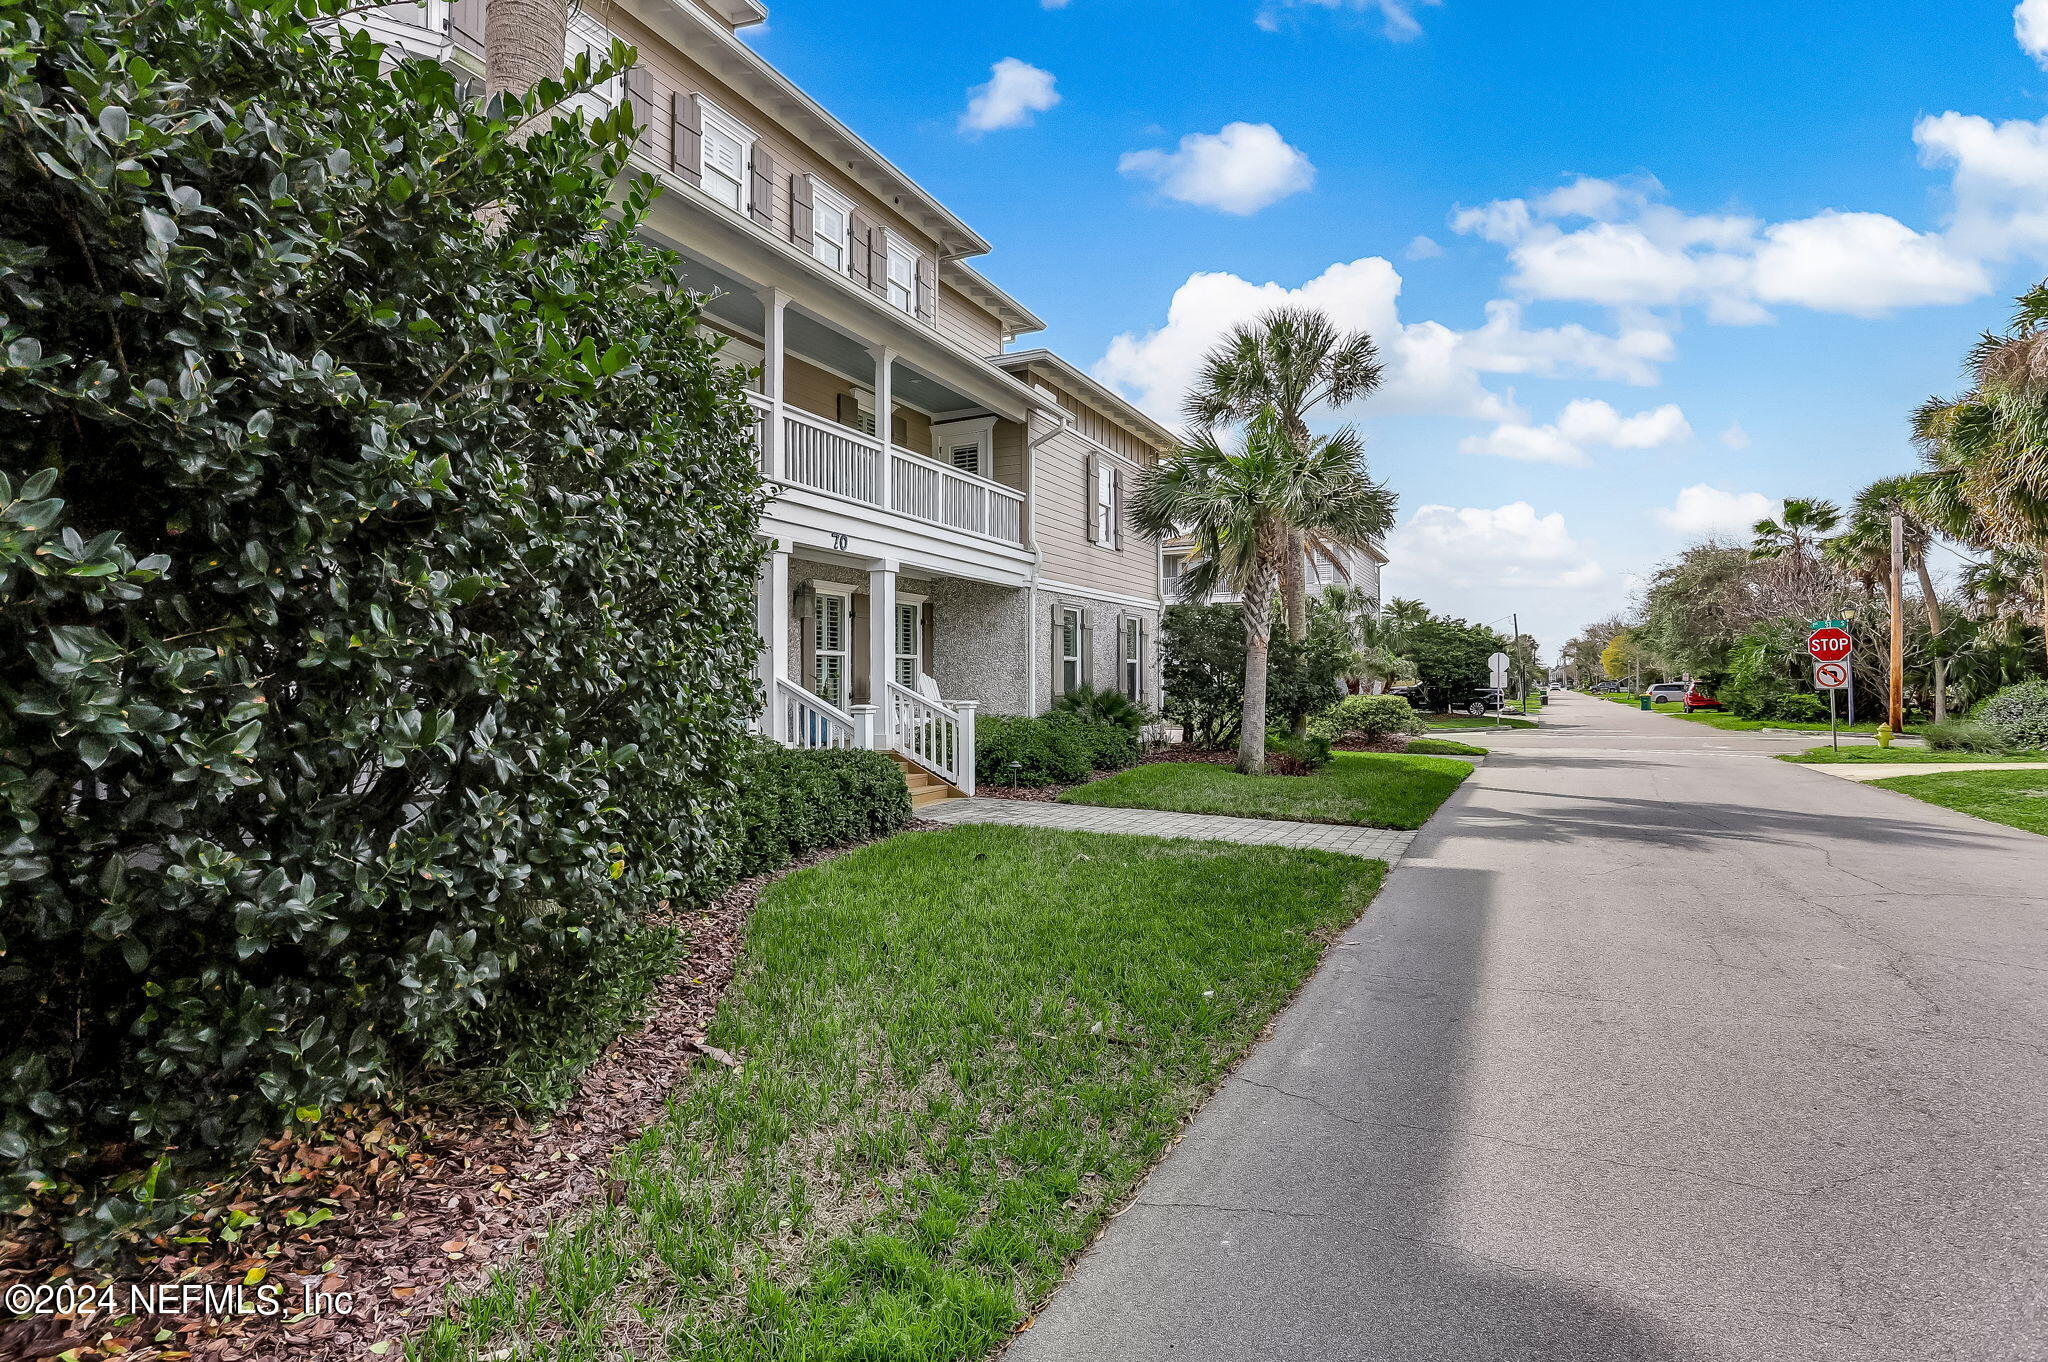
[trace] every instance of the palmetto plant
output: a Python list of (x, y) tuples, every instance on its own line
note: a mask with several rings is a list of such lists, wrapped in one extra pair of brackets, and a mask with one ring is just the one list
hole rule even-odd
[[(1382, 371), (1374, 341), (1364, 332), (1343, 333), (1324, 312), (1314, 308), (1284, 307), (1268, 311), (1254, 322), (1234, 327), (1207, 356), (1184, 408), (1189, 419), (1202, 428), (1249, 421), (1255, 414), (1271, 409), (1292, 441), (1305, 446), (1309, 440), (1307, 413), (1324, 402), (1336, 407), (1371, 394), (1381, 383)], [(1321, 529), (1327, 542), (1319, 552), (1341, 566), (1342, 558), (1327, 549), (1365, 545), (1331, 533), (1332, 527), (1298, 523), (1285, 528), (1287, 554), (1278, 567), (1289, 636), (1299, 642), (1307, 628), (1304, 558)]]
[(1357, 437), (1348, 430), (1302, 442), (1293, 438), (1276, 409), (1258, 411), (1247, 424), (1241, 447), (1230, 450), (1209, 431), (1194, 432), (1178, 451), (1142, 476), (1133, 501), (1132, 520), (1141, 533), (1156, 537), (1185, 532), (1195, 544), (1183, 589), (1192, 599), (1224, 584), (1237, 593), (1246, 636), (1245, 683), (1238, 769), (1252, 775), (1263, 769), (1266, 722), (1266, 687), (1274, 587), (1291, 526), (1315, 525), (1333, 536), (1363, 538), (1383, 533), (1391, 524), (1394, 498), (1362, 472)]

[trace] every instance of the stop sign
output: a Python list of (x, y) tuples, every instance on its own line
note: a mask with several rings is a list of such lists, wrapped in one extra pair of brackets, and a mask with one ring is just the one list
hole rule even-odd
[(1853, 639), (1844, 629), (1829, 626), (1815, 629), (1807, 638), (1807, 650), (1817, 662), (1837, 662), (1847, 659), (1853, 651)]

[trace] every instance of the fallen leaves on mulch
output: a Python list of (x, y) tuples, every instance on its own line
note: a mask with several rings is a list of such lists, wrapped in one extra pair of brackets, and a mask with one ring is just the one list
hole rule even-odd
[[(280, 1309), (266, 1315), (44, 1317), (0, 1323), (0, 1362), (108, 1362), (271, 1362), (334, 1362), (400, 1354), (395, 1342), (440, 1312), (447, 1294), (478, 1285), (490, 1269), (527, 1251), (544, 1225), (605, 1188), (613, 1155), (654, 1120), (695, 1056), (736, 1068), (744, 1062), (703, 1040), (719, 996), (733, 977), (746, 923), (762, 891), (777, 878), (857, 849), (848, 845), (734, 885), (704, 910), (663, 919), (686, 935), (685, 956), (648, 998), (645, 1025), (614, 1042), (584, 1075), (574, 1099), (546, 1120), (470, 1108), (352, 1107), (331, 1115), (312, 1139), (286, 1135), (263, 1147), (242, 1177), (218, 1188), (207, 1209), (158, 1238), (138, 1265), (117, 1273), (72, 1269), (59, 1242), (17, 1234), (0, 1241), (0, 1287), (45, 1282), (240, 1285), (252, 1307), (264, 1285), (276, 1290)], [(302, 1309), (307, 1291), (348, 1294), (352, 1312)], [(906, 830), (938, 829), (939, 824), (913, 819)]]

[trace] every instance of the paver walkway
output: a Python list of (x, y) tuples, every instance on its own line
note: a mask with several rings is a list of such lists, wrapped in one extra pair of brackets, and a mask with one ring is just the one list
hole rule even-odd
[(1082, 831), (1224, 841), (1247, 844), (1305, 847), (1395, 863), (1406, 852), (1415, 832), (1339, 825), (985, 798), (947, 800), (918, 811), (919, 816), (946, 823), (994, 823)]

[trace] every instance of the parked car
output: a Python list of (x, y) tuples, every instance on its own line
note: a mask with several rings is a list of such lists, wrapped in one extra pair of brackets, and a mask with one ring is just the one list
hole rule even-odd
[(1682, 703), (1692, 687), (1690, 683), (1685, 682), (1656, 683), (1648, 687), (1644, 693), (1653, 703)]
[(1687, 691), (1683, 699), (1684, 712), (1689, 714), (1699, 710), (1721, 710), (1725, 708), (1722, 702), (1701, 690), (1695, 685)]
[(1446, 708), (1448, 712), (1460, 712), (1477, 717), (1493, 712), (1503, 707), (1507, 701), (1506, 693), (1498, 688), (1482, 688), (1462, 694)]

